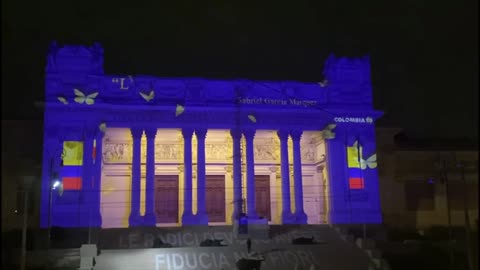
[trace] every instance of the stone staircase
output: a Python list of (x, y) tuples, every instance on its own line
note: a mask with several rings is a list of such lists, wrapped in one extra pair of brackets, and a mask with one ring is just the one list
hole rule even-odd
[[(101, 252), (96, 259), (95, 270), (211, 270), (221, 269), (225, 270), (236, 269), (236, 263), (239, 259), (253, 256), (259, 256), (265, 258), (260, 269), (287, 270), (311, 270), (315, 269), (330, 270), (360, 270), (389, 269), (388, 265), (376, 248), (374, 240), (366, 239), (357, 239), (344, 228), (327, 225), (284, 225), (269, 227), (269, 239), (252, 239), (252, 250), (254, 254), (248, 254), (245, 237), (237, 237), (232, 226), (189, 227), (161, 228), (137, 228), (102, 230), (98, 232), (96, 241)], [(35, 266), (48, 265), (50, 267), (41, 269), (78, 269), (80, 265), (80, 248), (43, 251), (29, 252), (29, 262), (38, 262)], [(200, 243), (206, 239), (222, 239), (223, 247), (200, 247)], [(301, 237), (314, 238), (316, 244), (293, 245), (292, 240)], [(160, 239), (165, 243), (171, 244), (172, 248), (153, 248), (154, 239)]]
[(368, 269), (379, 269), (386, 270), (390, 269), (388, 262), (383, 258), (380, 250), (376, 248), (376, 245), (374, 240), (367, 238), (355, 238), (353, 234), (349, 234), (345, 228), (333, 226), (334, 230), (338, 233), (343, 240), (347, 242), (354, 242), (357, 247), (362, 250), (367, 254), (370, 259), (371, 263)]
[[(129, 239), (137, 239), (128, 245), (127, 249), (102, 249), (100, 256), (96, 258), (96, 270), (161, 270), (198, 270), (207, 269), (212, 270), (221, 269), (225, 270), (236, 269), (235, 263), (240, 259), (252, 256), (247, 254), (246, 241), (235, 236), (231, 227), (223, 227), (195, 228), (176, 228), (165, 230), (160, 229), (155, 236), (172, 245), (172, 248), (134, 248), (132, 244), (143, 237), (138, 235)], [(344, 236), (329, 225), (303, 225), (299, 226), (270, 226), (270, 239), (252, 239), (252, 251), (264, 258), (261, 269), (285, 270), (317, 269), (328, 270), (360, 270), (379, 269), (374, 264), (372, 258), (378, 255), (374, 251), (366, 252), (357, 246), (353, 240)], [(223, 239), (224, 247), (198, 247), (197, 242), (210, 238)], [(299, 237), (313, 237), (318, 244), (308, 245), (293, 245), (291, 240)]]

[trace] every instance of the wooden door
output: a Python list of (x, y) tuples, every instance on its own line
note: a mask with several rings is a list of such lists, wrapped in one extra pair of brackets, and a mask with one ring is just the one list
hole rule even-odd
[(157, 219), (157, 223), (178, 223), (178, 194), (179, 182), (178, 175), (156, 175), (155, 178), (155, 211)]
[(259, 217), (266, 217), (269, 221), (271, 220), (270, 197), (270, 175), (255, 175), (255, 189), (256, 211)]
[(225, 203), (225, 175), (206, 175), (206, 205), (207, 211), (209, 218), (209, 222), (226, 222), (225, 215), (226, 210)]

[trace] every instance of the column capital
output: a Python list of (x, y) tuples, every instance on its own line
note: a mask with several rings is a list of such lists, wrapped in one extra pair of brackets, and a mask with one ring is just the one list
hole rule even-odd
[(141, 138), (143, 134), (143, 128), (139, 127), (131, 127), (130, 129), (132, 137), (135, 139), (137, 138)]
[(242, 131), (238, 129), (234, 129), (230, 130), (231, 137), (234, 139), (241, 139), (242, 135)]
[(303, 130), (294, 130), (290, 131), (290, 133), (291, 136), (293, 141), (295, 141), (300, 140), (303, 134)]
[(270, 167), (269, 168), (270, 172), (275, 173), (276, 173), (278, 169), (276, 166), (272, 166)]
[(224, 167), (225, 171), (225, 172), (230, 173), (232, 172), (233, 168), (233, 166), (229, 165)]
[(255, 129), (246, 129), (242, 130), (242, 131), (246, 139), (253, 139), (255, 135), (256, 131)]
[(201, 128), (199, 129), (195, 129), (195, 134), (197, 138), (205, 139), (206, 138), (207, 130), (208, 129)]
[(145, 132), (147, 138), (153, 138), (153, 140), (156, 136), (157, 132), (157, 128), (147, 128), (146, 127)]
[(289, 132), (286, 130), (278, 130), (277, 132), (277, 136), (278, 136), (280, 140), (288, 140)]
[(182, 132), (182, 135), (184, 139), (191, 139), (191, 138), (193, 134), (193, 129), (183, 128), (181, 132)]

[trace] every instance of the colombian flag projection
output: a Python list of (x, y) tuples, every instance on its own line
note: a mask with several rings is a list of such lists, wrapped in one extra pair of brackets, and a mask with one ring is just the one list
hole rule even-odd
[(79, 141), (65, 141), (63, 146), (65, 154), (63, 158), (62, 178), (63, 188), (65, 190), (82, 190), (82, 176), (83, 154), (83, 142)]
[(349, 179), (349, 189), (364, 189), (364, 180), (362, 174), (361, 161), (362, 149), (359, 145), (357, 140), (352, 146), (347, 146), (348, 171)]

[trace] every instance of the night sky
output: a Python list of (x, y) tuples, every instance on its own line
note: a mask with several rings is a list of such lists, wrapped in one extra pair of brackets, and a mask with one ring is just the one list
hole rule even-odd
[(339, 1), (284, 1), (271, 5), (258, 1), (254, 4), (224, 4), (231, 1), (213, 1), (208, 7), (201, 1), (151, 1), (159, 4), (142, 5), (135, 1), (111, 4), (102, 2), (40, 1), (4, 0), (2, 6), (2, 120), (42, 120), (41, 109), (35, 108), (34, 102), (43, 100), (45, 59), (50, 42), (55, 39), (61, 44), (67, 43), (91, 45), (93, 41), (101, 42), (105, 50), (105, 72), (111, 74), (146, 74), (160, 76), (189, 76), (213, 78), (240, 78), (276, 80), (320, 81), (324, 60), (331, 52), (341, 56), (358, 56), (369, 54), (371, 58), (375, 108), (386, 112), (379, 125), (402, 127), (408, 136), (420, 138), (478, 138), (478, 1), (434, 1), (418, 0), (396, 1), (348, 1), (339, 6)]

